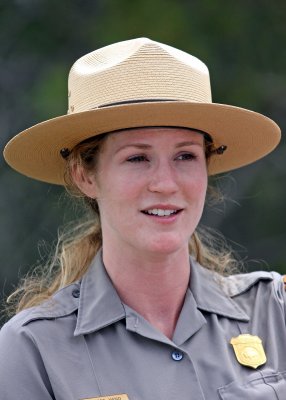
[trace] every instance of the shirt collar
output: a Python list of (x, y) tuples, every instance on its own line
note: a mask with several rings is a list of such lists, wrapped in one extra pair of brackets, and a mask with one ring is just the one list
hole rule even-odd
[(74, 335), (86, 334), (100, 329), (113, 323), (125, 318), (125, 311), (121, 301), (103, 265), (102, 258), (102, 252), (99, 251), (86, 274), (84, 276), (81, 283), (79, 303), (77, 323)]
[(249, 321), (249, 317), (235, 302), (231, 297), (226, 294), (225, 287), (227, 284), (227, 280), (222, 276), (203, 267), (198, 263), (191, 259), (191, 271), (190, 288), (196, 301), (198, 309), (211, 313), (214, 313), (228, 318), (247, 322)]
[[(86, 274), (83, 278), (81, 283), (77, 322), (74, 335), (86, 334), (100, 329), (118, 321), (126, 318), (126, 314), (125, 309), (106, 271), (102, 261), (102, 252), (99, 251)], [(190, 289), (199, 310), (224, 316), (228, 318), (239, 320), (247, 322), (249, 318), (245, 312), (224, 292), (223, 288), (224, 278), (217, 274), (206, 269), (196, 262), (191, 259), (191, 270)]]

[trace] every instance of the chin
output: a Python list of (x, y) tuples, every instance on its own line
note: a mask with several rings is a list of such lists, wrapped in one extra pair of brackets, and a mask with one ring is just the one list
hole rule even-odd
[(183, 242), (177, 238), (165, 237), (161, 237), (160, 239), (156, 240), (154, 240), (146, 246), (146, 250), (151, 252), (155, 254), (162, 255), (172, 254), (187, 248), (188, 250), (188, 240), (187, 240)]

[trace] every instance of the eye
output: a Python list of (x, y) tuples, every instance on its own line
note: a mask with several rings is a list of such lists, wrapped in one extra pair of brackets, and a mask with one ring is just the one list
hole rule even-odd
[(177, 159), (175, 160), (188, 161), (194, 160), (198, 157), (195, 154), (191, 153), (183, 153), (181, 154), (175, 158)]
[(147, 157), (144, 155), (134, 155), (136, 156), (132, 156), (127, 159), (127, 161), (133, 163), (137, 163), (141, 162), (148, 161)]

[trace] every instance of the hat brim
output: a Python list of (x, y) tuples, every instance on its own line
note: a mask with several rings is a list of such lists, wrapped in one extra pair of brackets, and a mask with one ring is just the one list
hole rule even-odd
[(281, 137), (280, 129), (276, 123), (264, 115), (238, 107), (214, 103), (197, 103), (176, 101), (164, 102), (158, 101), (111, 106), (62, 116), (37, 124), (23, 131), (10, 140), (4, 151), (4, 156), (8, 164), (17, 171), (29, 177), (42, 181), (55, 184), (64, 184), (65, 161), (60, 154), (60, 150), (64, 148), (71, 149), (81, 141), (100, 134), (126, 128), (152, 126), (170, 126), (192, 128), (204, 131), (211, 135), (216, 147), (223, 145), (227, 146), (227, 150), (223, 154), (211, 156), (209, 167), (209, 176), (235, 169), (253, 162), (261, 158), (273, 150), (279, 142)]

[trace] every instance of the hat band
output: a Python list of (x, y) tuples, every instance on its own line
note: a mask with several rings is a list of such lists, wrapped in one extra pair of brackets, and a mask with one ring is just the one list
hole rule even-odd
[[(176, 102), (181, 101), (188, 102), (185, 100), (171, 99), (161, 98), (163, 99), (158, 98), (156, 99), (137, 99), (127, 100), (105, 104), (99, 106), (94, 108), (102, 108), (106, 107), (113, 106), (136, 103), (155, 102)], [(206, 132), (205, 131), (194, 128), (188, 128), (202, 134), (208, 142), (213, 143), (213, 139), (212, 139), (211, 135)], [(134, 129), (132, 128), (126, 128), (129, 129)]]
[(163, 99), (157, 98), (159, 99), (145, 99), (127, 100), (111, 103), (104, 104), (94, 108), (101, 108), (106, 107), (119, 105), (136, 103), (153, 102), (173, 102), (180, 101), (182, 100), (174, 99)]

